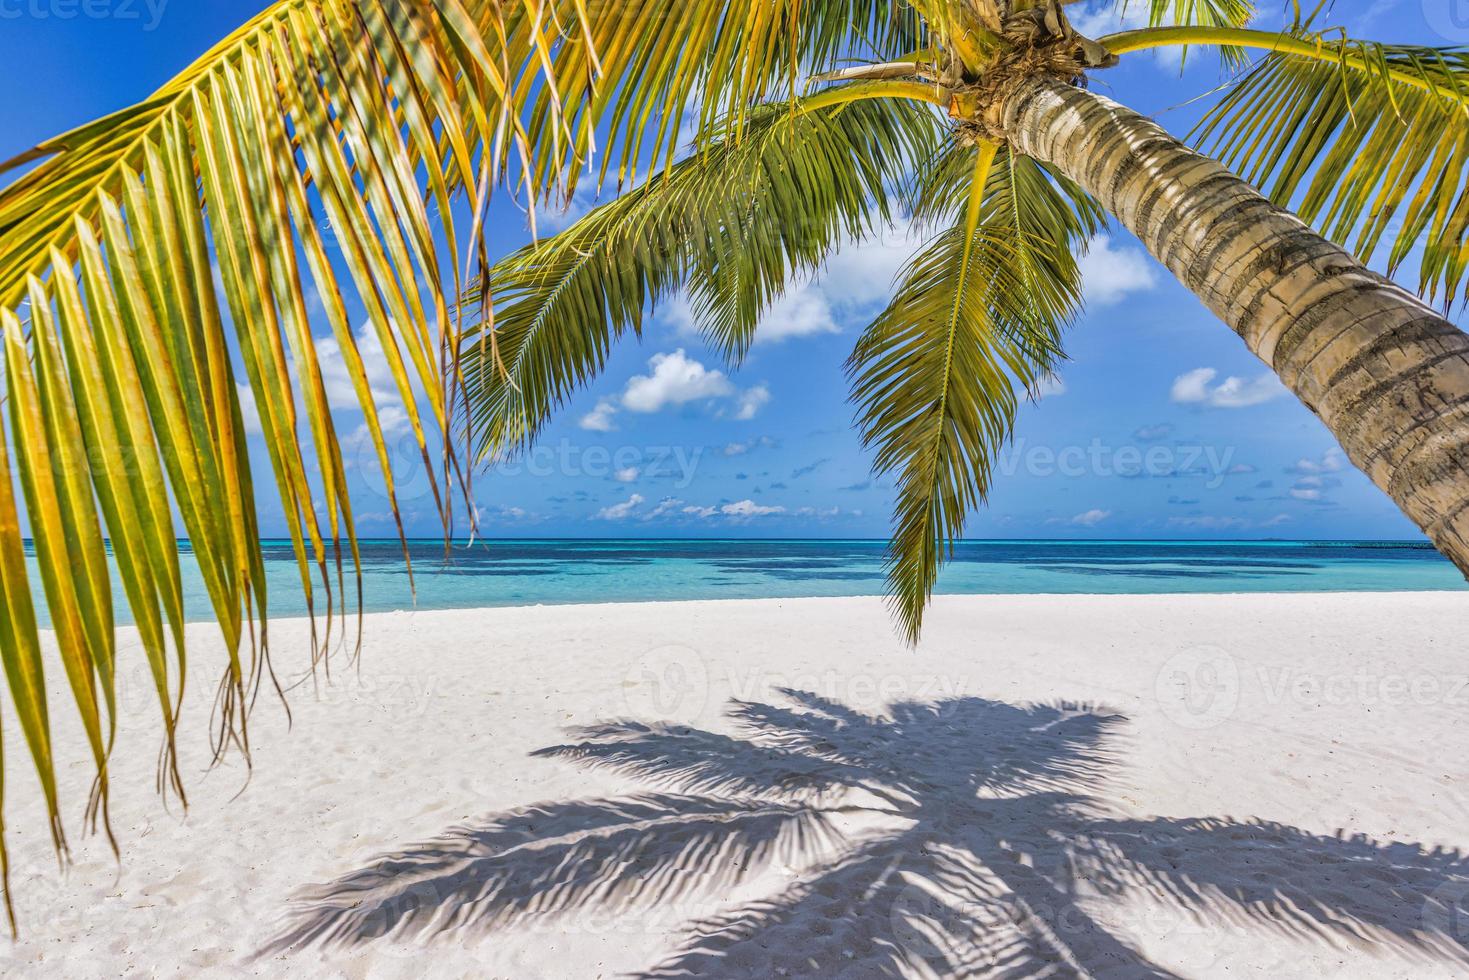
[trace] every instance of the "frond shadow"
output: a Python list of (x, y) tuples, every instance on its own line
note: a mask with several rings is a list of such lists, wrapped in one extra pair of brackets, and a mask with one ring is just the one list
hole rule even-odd
[[(639, 976), (1021, 977), (1102, 973), (1141, 977), (1174, 975), (1147, 957), (1123, 907), (1141, 901), (1165, 915), (1164, 928), (1198, 947), (1223, 927), (1249, 927), (1349, 951), (1382, 950), (1469, 967), (1469, 934), (1461, 905), (1469, 894), (1469, 855), (1354, 836), (1326, 836), (1263, 820), (1126, 818), (1104, 801), (1121, 746), (1124, 717), (1087, 703), (1011, 704), (977, 698), (898, 703), (878, 717), (808, 692), (784, 689), (779, 704), (732, 700), (727, 709), (734, 734), (624, 720), (571, 730), (571, 741), (535, 755), (634, 777), (649, 790), (636, 796), (541, 804), (464, 825), (295, 896), (284, 927), (261, 956), (309, 946), (360, 947), (378, 940), (466, 943), (509, 927), (575, 930), (582, 912), (613, 919), (692, 902), (719, 912), (681, 922), (682, 940), (674, 953)], [(740, 887), (773, 891), (753, 903), (728, 899)]]

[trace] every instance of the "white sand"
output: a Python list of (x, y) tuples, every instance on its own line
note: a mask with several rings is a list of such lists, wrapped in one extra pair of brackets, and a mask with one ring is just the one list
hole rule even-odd
[[(185, 744), (192, 809), (182, 822), (153, 795), (154, 710), (136, 651), (129, 654), (112, 817), (125, 854), (120, 872), (100, 840), (79, 838), (88, 772), (75, 730), (61, 732), (76, 867), (57, 875), (13, 727), (6, 731), (8, 820), (23, 938), (0, 946), (0, 974), (42, 976), (614, 977), (618, 975), (1420, 977), (1469, 974), (1469, 595), (1177, 597), (989, 597), (940, 599), (919, 652), (900, 646), (879, 601), (856, 599), (591, 606), (370, 616), (362, 679), (293, 694), (294, 732), (271, 701), (254, 715), (255, 774), (245, 790), (239, 764), (205, 773), (205, 727), (219, 653), (199, 629)], [(302, 624), (277, 626), (277, 668), (300, 669)]]

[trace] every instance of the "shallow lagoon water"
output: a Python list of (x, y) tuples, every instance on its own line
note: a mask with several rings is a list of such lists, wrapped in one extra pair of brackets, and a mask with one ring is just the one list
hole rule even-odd
[[(495, 539), (455, 546), (446, 558), (442, 540), (410, 541), (415, 593), (397, 540), (362, 541), (364, 609), (369, 612), (568, 603), (876, 595), (884, 593), (884, 542), (876, 540), (783, 540), (711, 539), (563, 540)], [(960, 542), (938, 580), (939, 594), (1082, 594), (1415, 591), (1463, 590), (1469, 587), (1455, 568), (1424, 542), (997, 541)], [(289, 542), (267, 542), (266, 565), (273, 616), (303, 615), (306, 609)], [(189, 617), (208, 620), (211, 611), (187, 545), (181, 548)], [(346, 588), (355, 609), (355, 585), (348, 567)], [(126, 621), (126, 606), (118, 596), (119, 621)]]

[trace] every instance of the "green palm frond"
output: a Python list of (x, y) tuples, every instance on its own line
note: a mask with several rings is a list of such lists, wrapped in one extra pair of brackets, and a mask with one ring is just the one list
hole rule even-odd
[[(423, 455), (450, 430), (451, 403), (444, 364), (451, 332), (442, 284), (455, 278), (458, 249), (450, 198), (486, 190), (476, 174), (529, 135), (501, 138), (499, 116), (518, 99), (501, 65), (550, 49), (530, 33), (491, 52), (501, 8), (490, 0), (278, 0), (143, 103), (45, 143), (0, 168), (17, 175), (0, 191), (0, 308), (8, 407), (0, 457), (1, 654), (25, 741), (43, 788), (55, 844), (64, 851), (45, 678), (12, 480), (21, 488), (43, 596), (97, 775), (89, 816), (106, 822), (115, 676), (110, 552), (152, 673), (165, 735), (159, 783), (183, 795), (173, 745), (184, 680), (183, 597), (176, 539), (188, 537), (230, 658), (217, 703), (215, 749), (248, 748), (246, 712), (268, 670), (266, 577), (236, 364), (245, 370), (310, 612), (326, 614), (314, 659), (330, 649), (334, 613), (345, 613), (346, 554), (358, 556), (347, 479), (310, 321), (307, 296), (318, 296), (341, 349), (393, 495), (381, 427), (347, 310), (355, 292), (380, 340)], [(334, 228), (339, 255), (325, 244), (323, 218)], [(447, 491), (448, 464), (434, 484)], [(438, 495), (447, 528), (451, 505)]]
[[(584, 30), (563, 30), (547, 74), (557, 85), (537, 92), (530, 111), (531, 129), (541, 137), (535, 149), (541, 185), (550, 186), (564, 172), (574, 187), (580, 168), (592, 167), (600, 182), (613, 175), (618, 190), (637, 185), (651, 157), (652, 171), (672, 164), (692, 127), (705, 142), (726, 125), (740, 132), (750, 107), (796, 98), (808, 75), (823, 73), (848, 59), (864, 57), (886, 60), (917, 48), (922, 36), (917, 16), (890, 0), (761, 0), (747, 4), (691, 3), (686, 0), (624, 0), (594, 4), (590, 0), (559, 0), (538, 27), (581, 20)], [(541, 124), (554, 116), (559, 105), (572, 141), (565, 141), (561, 128)]]
[(1291, 49), (1271, 52), (1242, 77), (1200, 124), (1195, 136), (1210, 152), (1267, 191), (1279, 205), (1292, 206), (1301, 217), (1369, 262), (1386, 241), (1388, 272), (1396, 272), (1421, 245), (1419, 283), (1425, 295), (1451, 303), (1469, 296), (1469, 84), (1469, 52), (1390, 45), (1319, 35), (1297, 37)]
[(1254, 0), (1120, 0), (1120, 8), (1125, 11), (1141, 7), (1146, 7), (1149, 26), (1155, 27), (1166, 25), (1210, 27), (1244, 27), (1253, 19), (1257, 11)]
[(601, 370), (612, 344), (629, 330), (639, 333), (646, 310), (689, 282), (694, 309), (710, 340), (736, 359), (747, 349), (760, 313), (796, 272), (815, 270), (841, 240), (865, 235), (888, 217), (886, 193), (916, 157), (931, 152), (938, 129), (926, 106), (885, 99), (801, 111), (801, 104), (765, 106), (748, 114), (742, 139), (728, 133), (639, 187), (588, 214), (568, 230), (515, 253), (492, 268), (493, 319), (465, 335), (461, 349), (476, 457), (524, 449), (553, 411)]
[[(1053, 372), (1061, 357), (1061, 332), (1078, 312), (1082, 298), (1074, 253), (1096, 229), (1095, 205), (1069, 196), (1033, 162), (990, 147), (948, 153), (944, 166), (952, 168), (965, 157), (969, 172), (961, 221), (934, 238), (905, 271), (893, 301), (864, 334), (847, 365), (864, 444), (875, 449), (874, 474), (895, 476), (897, 498), (889, 557), (889, 589), (896, 612), (910, 641), (915, 641), (938, 570), (952, 541), (961, 536), (967, 514), (983, 502), (989, 489), (995, 456), (1010, 436), (1021, 399)], [(936, 181), (920, 199), (934, 215), (951, 211)]]
[[(1075, 279), (1075, 249), (1106, 226), (1106, 213), (1100, 204), (1071, 180), (1052, 167), (1001, 146), (991, 169), (981, 208), (980, 226), (1011, 235), (1011, 247), (1016, 249), (1023, 281), (1033, 281), (1044, 291), (1043, 278), (1067, 283)], [(903, 198), (914, 221), (925, 227), (944, 227), (958, 220), (969, 199), (974, 173), (974, 148), (952, 139), (909, 181)]]

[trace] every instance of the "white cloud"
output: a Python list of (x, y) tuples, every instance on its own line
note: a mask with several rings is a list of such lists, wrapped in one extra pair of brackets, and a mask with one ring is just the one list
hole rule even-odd
[(632, 483), (639, 477), (639, 471), (637, 467), (628, 467), (622, 469), (616, 470), (613, 475), (618, 482), (627, 483)]
[(776, 445), (775, 440), (768, 436), (762, 436), (743, 442), (733, 442), (726, 445), (720, 452), (726, 457), (732, 457), (744, 455), (758, 448), (769, 448)]
[(709, 506), (697, 506), (691, 505), (683, 508), (683, 513), (692, 516), (706, 519), (715, 515), (717, 512), (716, 508)]
[[(363, 370), (374, 400), (380, 406), (387, 404), (401, 404), (398, 388), (377, 332), (370, 324), (364, 324), (354, 336), (355, 346), (362, 361)], [(340, 346), (335, 336), (316, 338), (317, 355), (323, 383), (332, 410), (357, 409), (360, 403)]]
[(1232, 409), (1256, 406), (1273, 400), (1289, 393), (1274, 374), (1264, 374), (1252, 380), (1231, 376), (1216, 385), (1211, 385), (1218, 374), (1216, 369), (1208, 367), (1195, 369), (1177, 377), (1171, 386), (1170, 397), (1175, 403), (1206, 405), (1210, 407)]
[(1366, 30), (1375, 26), (1376, 22), (1386, 14), (1392, 12), (1400, 6), (1403, 0), (1375, 0), (1357, 20), (1354, 33), (1360, 34)]
[(763, 342), (775, 342), (791, 338), (827, 333), (836, 333), (840, 331), (830, 302), (821, 287), (808, 282), (786, 292), (767, 309), (757, 329), (757, 338)]
[(1078, 526), (1087, 527), (1094, 527), (1110, 517), (1113, 512), (1100, 509), (1092, 509), (1072, 517), (1071, 523)]
[(740, 420), (752, 419), (771, 397), (768, 387), (763, 384), (741, 391), (722, 372), (707, 367), (680, 348), (670, 353), (655, 354), (648, 362), (649, 373), (636, 375), (628, 380), (621, 395), (600, 399), (593, 410), (582, 417), (579, 425), (584, 429), (603, 432), (615, 431), (615, 415), (622, 409), (644, 415), (696, 401), (734, 399), (734, 404), (728, 415)]
[(905, 215), (898, 213), (896, 203), (892, 202), (894, 220), (888, 227), (878, 229), (876, 237), (859, 244), (849, 240), (832, 255), (818, 279), (823, 289), (837, 307), (865, 308), (886, 303), (891, 297), (897, 276), (926, 239), (926, 235)]
[(1344, 453), (1338, 448), (1334, 447), (1324, 453), (1319, 460), (1303, 458), (1288, 469), (1292, 472), (1307, 474), (1334, 473), (1339, 472), (1345, 467), (1346, 459)]
[(612, 400), (604, 398), (600, 400), (592, 411), (583, 416), (579, 423), (581, 428), (589, 431), (609, 432), (615, 430), (614, 417), (618, 407)]
[(723, 505), (720, 509), (721, 513), (728, 516), (744, 518), (785, 513), (785, 508), (781, 506), (765, 506), (756, 504), (753, 500), (747, 499), (737, 502)]
[(606, 507), (600, 510), (594, 515), (594, 519), (600, 520), (617, 521), (627, 519), (637, 507), (641, 505), (645, 500), (640, 494), (633, 494), (624, 502)]
[[(390, 437), (410, 430), (409, 417), (392, 371), (376, 330), (370, 323), (365, 323), (354, 335), (354, 345), (361, 360), (363, 372), (385, 436)], [(314, 339), (323, 385), (330, 408), (334, 411), (360, 411), (361, 405), (343, 351), (334, 335)], [(367, 432), (364, 425), (353, 438), (366, 438)]]
[(263, 428), (256, 400), (252, 389), (246, 384), (237, 382), (236, 386), (238, 399), (241, 411), (243, 424), (247, 435), (263, 435)]
[(1066, 384), (1059, 376), (1052, 374), (1039, 380), (1030, 393), (1032, 398), (1037, 401), (1063, 395), (1068, 391)]
[[(1150, 4), (1144, 0), (1093, 0), (1082, 5), (1078, 5), (1067, 10), (1067, 18), (1077, 32), (1094, 39), (1110, 34), (1149, 26)], [(1162, 66), (1177, 71), (1183, 64), (1182, 48), (1170, 46), (1153, 50), (1154, 59)], [(1166, 26), (1175, 24), (1176, 20), (1168, 9), (1162, 22)]]
[(502, 506), (490, 508), (477, 506), (476, 510), (477, 516), (481, 523), (500, 523), (504, 522), (517, 523), (540, 519), (537, 515), (533, 514), (518, 506)]
[(1323, 491), (1319, 489), (1308, 487), (1301, 487), (1297, 486), (1289, 490), (1289, 494), (1292, 498), (1305, 501), (1318, 501), (1322, 499), (1323, 495)]
[(1139, 0), (1124, 3), (1119, 0), (1093, 0), (1067, 11), (1067, 16), (1075, 30), (1089, 37), (1095, 38), (1122, 30), (1134, 29), (1148, 26), (1149, 18), (1148, 4)]
[(670, 497), (666, 497), (648, 513), (642, 519), (648, 521), (657, 519), (677, 512), (683, 503), (681, 499)]
[(761, 384), (739, 393), (736, 403), (734, 418), (741, 421), (753, 419), (758, 413), (772, 398), (767, 385)]
[(734, 387), (721, 372), (707, 368), (699, 362), (688, 357), (682, 348), (674, 352), (656, 354), (649, 362), (651, 374), (634, 376), (628, 382), (621, 399), (622, 408), (639, 413), (654, 413), (670, 405), (679, 405), (696, 400), (725, 397), (734, 393)]
[(539, 201), (535, 209), (536, 231), (539, 236), (553, 235), (569, 228), (597, 206), (596, 180), (594, 175), (582, 181), (569, 202), (557, 199)]
[(1200, 516), (1176, 517), (1169, 519), (1168, 526), (1174, 528), (1215, 531), (1228, 530), (1242, 530), (1251, 526), (1252, 522), (1246, 518), (1205, 515)]
[(1086, 301), (1094, 306), (1108, 306), (1123, 301), (1129, 294), (1150, 290), (1156, 287), (1158, 280), (1156, 269), (1151, 259), (1139, 249), (1114, 246), (1109, 235), (1102, 234), (1091, 239), (1086, 252), (1078, 260)]

